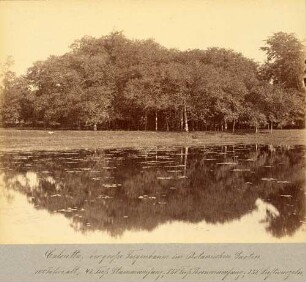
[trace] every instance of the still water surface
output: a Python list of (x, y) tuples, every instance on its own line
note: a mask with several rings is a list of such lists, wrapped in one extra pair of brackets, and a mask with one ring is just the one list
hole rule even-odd
[(305, 216), (305, 146), (290, 146), (274, 147), (270, 145), (236, 145), (234, 146), (166, 147), (130, 149), (87, 150), (56, 152), (21, 152), (1, 153), (0, 188), (0, 243), (155, 243), (186, 242), (190, 243), (203, 242), (305, 242), (306, 235)]

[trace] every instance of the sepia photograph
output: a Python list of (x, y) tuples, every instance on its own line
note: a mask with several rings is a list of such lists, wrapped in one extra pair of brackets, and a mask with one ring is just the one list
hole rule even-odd
[(305, 130), (305, 85), (306, 81), (305, 28), (305, 0), (215, 0), (155, 0), (102, 0), (98, 1), (0, 1), (0, 245), (33, 244), (105, 244), (182, 243), (306, 243)]

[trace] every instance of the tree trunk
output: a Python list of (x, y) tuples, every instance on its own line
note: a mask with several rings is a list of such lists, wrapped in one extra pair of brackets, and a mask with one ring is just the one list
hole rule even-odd
[(255, 133), (258, 133), (258, 128), (259, 127), (255, 126)]
[(180, 130), (182, 131), (184, 127), (184, 115), (182, 110), (181, 114), (180, 123)]
[(232, 131), (234, 134), (235, 130), (235, 120), (233, 120), (233, 126)]
[(186, 176), (187, 170), (187, 166), (188, 152), (189, 147), (185, 147), (185, 151), (184, 162), (184, 176)]
[(224, 124), (224, 129), (226, 132), (228, 127), (227, 126), (227, 121), (225, 119)]
[(184, 105), (184, 115), (185, 127), (185, 131), (188, 132), (189, 131), (188, 124), (187, 108), (186, 103), (185, 102)]
[(270, 129), (270, 133), (272, 133), (273, 129), (273, 122), (271, 122)]
[(97, 124), (95, 123), (93, 127), (93, 130), (96, 131), (97, 131)]
[(182, 165), (183, 161), (183, 150), (181, 147), (180, 154), (180, 162)]
[(159, 130), (158, 129), (158, 120), (157, 109), (155, 112), (155, 131)]
[(145, 131), (147, 131), (147, 112), (145, 112), (145, 121), (144, 119), (145, 125), (144, 123), (145, 127)]
[(167, 114), (166, 116), (166, 130), (168, 133), (169, 129), (169, 118)]

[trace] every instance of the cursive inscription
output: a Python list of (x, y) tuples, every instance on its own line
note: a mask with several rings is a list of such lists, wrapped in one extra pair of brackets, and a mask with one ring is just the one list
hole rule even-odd
[(63, 278), (73, 280), (81, 277), (86, 281), (138, 281), (142, 280), (147, 281), (175, 281), (179, 280), (194, 281), (285, 281), (302, 281), (304, 276), (304, 272), (302, 268), (291, 268), (284, 265), (272, 265), (267, 266), (263, 261), (262, 254), (253, 251), (239, 250), (200, 250), (182, 251), (172, 250), (167, 252), (160, 249), (132, 248), (117, 250), (102, 247), (91, 249), (77, 249), (53, 248), (49, 249), (44, 252), (44, 261), (46, 266), (35, 269), (34, 275), (41, 278), (52, 277)]

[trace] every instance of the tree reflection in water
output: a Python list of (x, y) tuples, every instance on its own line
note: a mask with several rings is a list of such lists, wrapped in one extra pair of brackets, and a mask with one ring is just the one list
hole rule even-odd
[(106, 230), (113, 236), (119, 236), (126, 230), (152, 230), (161, 224), (173, 221), (183, 221), (193, 223), (204, 221), (213, 224), (231, 222), (257, 209), (258, 198), (272, 206), (266, 209), (266, 230), (276, 237), (292, 236), (305, 220), (305, 163), (304, 158), (305, 148), (301, 146), (290, 147), (286, 146), (278, 147), (263, 145), (237, 145), (235, 146), (222, 146), (171, 148), (113, 149), (99, 151), (42, 152), (22, 153), (4, 153), (1, 157), (5, 185), (8, 190), (13, 189), (26, 194), (29, 202), (37, 209), (45, 209), (52, 213), (63, 213), (66, 217), (71, 219), (71, 223), (75, 230), (84, 232), (88, 230)]

